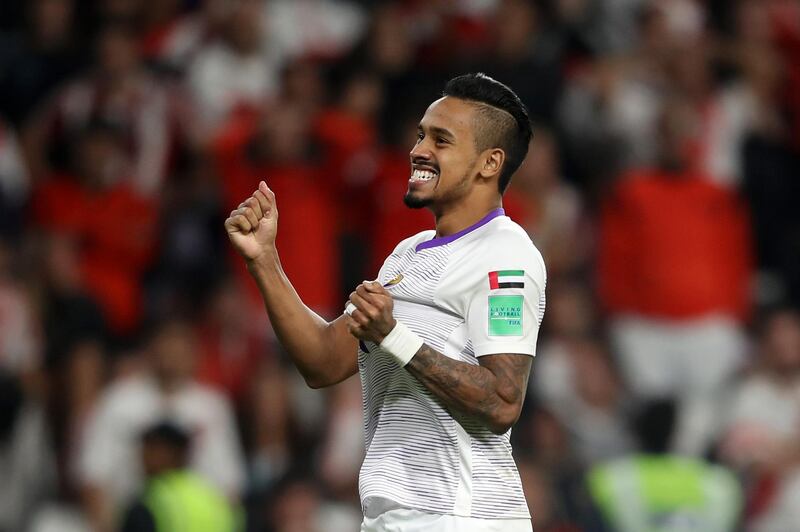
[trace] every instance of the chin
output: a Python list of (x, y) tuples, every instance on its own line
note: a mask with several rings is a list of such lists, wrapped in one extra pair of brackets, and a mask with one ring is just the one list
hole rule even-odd
[(406, 206), (413, 209), (421, 209), (429, 206), (432, 202), (432, 200), (428, 198), (422, 198), (415, 196), (411, 193), (406, 193), (403, 199)]

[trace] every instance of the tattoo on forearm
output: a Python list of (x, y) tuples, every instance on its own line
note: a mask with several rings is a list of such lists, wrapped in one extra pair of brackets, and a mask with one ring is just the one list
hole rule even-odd
[(420, 349), (406, 367), (417, 379), (450, 408), (485, 422), (490, 428), (504, 425), (515, 420), (524, 399), (531, 363), (531, 356), (515, 354), (501, 354), (482, 357), (480, 365), (474, 365), (451, 359), (425, 344)]

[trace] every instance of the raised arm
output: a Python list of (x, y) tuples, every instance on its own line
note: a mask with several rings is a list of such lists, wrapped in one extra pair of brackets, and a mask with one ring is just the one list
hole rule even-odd
[(518, 420), (521, 411), (533, 358), (526, 354), (499, 354), (482, 356), (477, 365), (451, 359), (418, 339), (416, 345), (412, 336), (403, 338), (400, 334), (404, 327), (392, 317), (393, 302), (390, 294), (377, 282), (360, 284), (351, 295), (351, 301), (356, 308), (347, 319), (350, 333), (362, 339), (379, 344), (400, 359), (401, 364), (449, 408), (479, 420), (493, 433), (503, 434)]
[(309, 386), (317, 388), (336, 384), (357, 372), (357, 339), (348, 332), (344, 316), (329, 323), (306, 306), (299, 297), (282, 269), (275, 243), (278, 218), (275, 196), (263, 180), (256, 191), (233, 211), (224, 223), (232, 245), (245, 260), (249, 271), (257, 283), (272, 325), (279, 340), (290, 356)]

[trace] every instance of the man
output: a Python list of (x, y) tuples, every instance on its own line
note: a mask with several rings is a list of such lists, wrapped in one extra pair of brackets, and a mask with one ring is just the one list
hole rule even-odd
[(258, 284), (276, 334), (311, 387), (329, 386), (360, 372), (364, 401), (366, 452), (359, 485), (364, 515), (362, 530), (512, 531), (531, 530), (530, 519), (510, 445), (510, 429), (520, 414), (544, 306), (545, 270), (543, 259), (524, 231), (503, 214), (502, 195), (526, 154), (532, 130), (525, 107), (509, 88), (483, 74), (468, 74), (449, 81), (442, 97), (430, 106), (419, 124), (418, 139), (410, 153), (411, 171), (404, 203), (413, 208), (427, 207), (435, 214), (436, 230), (425, 231), (401, 242), (382, 266), (377, 281), (361, 283), (351, 295), (346, 312), (330, 324), (307, 309), (283, 274), (275, 245), (278, 215), (275, 196), (264, 183), (224, 222), (230, 238)]
[(112, 383), (99, 398), (83, 427), (73, 467), (76, 474), (84, 510), (91, 522), (93, 532), (113, 531), (116, 517), (121, 509), (128, 506), (145, 481), (138, 454), (140, 443), (137, 437), (155, 423), (166, 418), (194, 435), (191, 457), (191, 468), (233, 500), (238, 499), (244, 484), (244, 465), (232, 407), (226, 397), (195, 379), (194, 374), (197, 353), (196, 334), (191, 324), (178, 317), (166, 317), (154, 325), (146, 340), (144, 365), (142, 369)]
[(235, 509), (229, 502), (226, 497), (204, 478), (190, 470), (191, 437), (184, 429), (173, 423), (162, 421), (145, 430), (141, 437), (141, 453), (143, 469), (147, 478), (146, 488), (142, 496), (126, 513), (121, 526), (121, 532), (167, 532), (179, 530), (187, 532), (234, 532), (240, 529)]
[(675, 403), (668, 400), (657, 400), (645, 405), (635, 417), (633, 425), (641, 444), (642, 452), (600, 463), (590, 469), (586, 479), (589, 494), (603, 524), (600, 530), (612, 530), (616, 532), (731, 532), (739, 529), (738, 523), (742, 505), (742, 495), (738, 480), (726, 467), (712, 464), (702, 459), (668, 453), (672, 433), (676, 425), (677, 411)]

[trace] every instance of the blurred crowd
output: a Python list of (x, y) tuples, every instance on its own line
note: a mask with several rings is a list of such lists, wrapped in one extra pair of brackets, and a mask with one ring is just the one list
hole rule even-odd
[(403, 237), (433, 226), (429, 212), (407, 210), (402, 203), (417, 122), (451, 76), (480, 70), (512, 87), (529, 108), (535, 128), (528, 158), (514, 178), (503, 207), (531, 236), (548, 265), (548, 306), (524, 411), (511, 436), (537, 532), (620, 530), (800, 531), (800, 112), (800, 0), (109, 0), (32, 0), (0, 3), (0, 479), (0, 531), (67, 532), (133, 530), (148, 482), (168, 466), (189, 469), (217, 493), (248, 532), (356, 531), (360, 522), (356, 479), (363, 452), (360, 385), (357, 376), (328, 390), (309, 390), (281, 351), (247, 271), (228, 245), (222, 221), (264, 179), (276, 193), (280, 217), (278, 246), (284, 268), (306, 304), (328, 319), (340, 314), (346, 296), (360, 280), (374, 278), (383, 259)]

